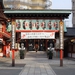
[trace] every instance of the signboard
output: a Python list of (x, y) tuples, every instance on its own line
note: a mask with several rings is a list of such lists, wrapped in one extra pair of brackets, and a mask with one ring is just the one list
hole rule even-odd
[(55, 39), (55, 32), (21, 32), (21, 39)]
[(60, 43), (60, 49), (63, 49), (64, 47), (64, 25), (63, 21), (60, 21), (59, 24), (60, 24), (59, 29), (60, 27), (60, 34), (59, 32), (60, 39), (59, 37)]
[(15, 36), (16, 38), (15, 33), (15, 23), (16, 22), (12, 21), (12, 49), (15, 49)]

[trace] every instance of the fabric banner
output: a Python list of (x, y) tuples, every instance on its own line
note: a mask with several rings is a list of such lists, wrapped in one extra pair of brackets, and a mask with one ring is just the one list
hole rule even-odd
[(55, 32), (21, 32), (21, 39), (55, 39)]

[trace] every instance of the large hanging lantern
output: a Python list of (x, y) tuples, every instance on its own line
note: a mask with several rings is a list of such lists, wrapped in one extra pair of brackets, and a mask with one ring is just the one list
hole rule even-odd
[(39, 22), (38, 20), (35, 24), (36, 29), (39, 29)]
[(54, 25), (54, 26), (57, 31), (58, 26), (58, 22), (55, 22)]
[(18, 19), (18, 22), (16, 24), (17, 29), (20, 29), (21, 25), (20, 21)]
[(23, 29), (26, 29), (26, 21), (23, 21)]
[(30, 21), (29, 26), (30, 29), (32, 29), (32, 21)]
[(51, 29), (52, 27), (51, 21), (49, 21), (48, 24), (48, 28)]
[(42, 29), (45, 29), (46, 28), (46, 24), (47, 23), (43, 22), (41, 24)]

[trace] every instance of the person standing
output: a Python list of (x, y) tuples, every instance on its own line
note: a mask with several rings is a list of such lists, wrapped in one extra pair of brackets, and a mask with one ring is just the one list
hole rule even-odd
[(36, 40), (35, 43), (35, 51), (37, 52), (39, 49), (38, 40)]

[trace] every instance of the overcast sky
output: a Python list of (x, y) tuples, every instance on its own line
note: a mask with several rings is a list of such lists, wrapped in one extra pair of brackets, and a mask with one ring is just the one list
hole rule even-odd
[(72, 0), (52, 0), (52, 8), (56, 9), (54, 8), (61, 9), (71, 9), (72, 8), (71, 1)]
[[(73, 0), (52, 0), (52, 7), (50, 8), (55, 9), (71, 9), (72, 7), (72, 2), (71, 1)], [(72, 25), (72, 14), (70, 15), (68, 20), (66, 20), (66, 23), (70, 25), (67, 25), (71, 27)]]

